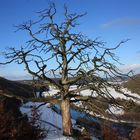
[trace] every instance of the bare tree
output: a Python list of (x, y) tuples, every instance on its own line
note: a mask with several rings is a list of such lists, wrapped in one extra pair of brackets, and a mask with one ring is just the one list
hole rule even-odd
[[(84, 90), (89, 89), (94, 92), (100, 97), (102, 97), (108, 101), (111, 99), (115, 100), (110, 93), (107, 87), (110, 87), (116, 89), (120, 89), (118, 83), (113, 81), (117, 78), (121, 78), (123, 76), (127, 77), (129, 73), (123, 75), (116, 66), (116, 63), (119, 63), (117, 58), (113, 52), (115, 50), (122, 44), (126, 42), (127, 40), (121, 42), (113, 48), (106, 48), (104, 42), (98, 40), (98, 38), (93, 40), (89, 38), (81, 33), (77, 33), (75, 28), (79, 25), (76, 21), (87, 13), (81, 14), (74, 13), (70, 15), (66, 6), (64, 6), (64, 20), (61, 22), (57, 22), (55, 18), (57, 14), (56, 9), (53, 3), (49, 8), (38, 12), (39, 16), (37, 21), (29, 21), (17, 26), (17, 30), (24, 30), (28, 32), (30, 37), (25, 47), (21, 47), (20, 49), (12, 48), (7, 52), (5, 54), (6, 59), (9, 59), (4, 64), (15, 62), (18, 64), (23, 64), (28, 72), (34, 77), (41, 80), (46, 81), (52, 85), (59, 90), (58, 94), (60, 94), (62, 116), (63, 132), (66, 135), (72, 135), (73, 132), (72, 127), (70, 112), (70, 102), (85, 101), (91, 108), (95, 108), (98, 112), (102, 113), (101, 109), (96, 105), (94, 104), (92, 96), (84, 96), (79, 93)], [(59, 81), (54, 80), (52, 77), (59, 77)], [(73, 85), (77, 85), (77, 87), (72, 89), (71, 86)]]

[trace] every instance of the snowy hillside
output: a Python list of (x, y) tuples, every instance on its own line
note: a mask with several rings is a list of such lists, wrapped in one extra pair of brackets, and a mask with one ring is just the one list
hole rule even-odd
[[(126, 88), (123, 88), (123, 92), (125, 93), (122, 93), (118, 92), (113, 89), (109, 87), (107, 88), (111, 96), (115, 98), (115, 99), (118, 98), (124, 99), (128, 100), (131, 99), (136, 102), (140, 102), (140, 95), (136, 94), (137, 93), (132, 93), (131, 91)], [(96, 92), (90, 91), (92, 90), (86, 89), (88, 90), (84, 90), (77, 94), (79, 94), (83, 96), (89, 96), (93, 95), (91, 96), (95, 97), (97, 96)], [(47, 92), (43, 92), (44, 96), (50, 96), (55, 95), (60, 91), (52, 87), (49, 88), (51, 89)], [(71, 86), (70, 90), (73, 90), (77, 88), (76, 86)], [(133, 95), (134, 99), (132, 97)]]
[[(47, 134), (45, 139), (44, 137), (44, 140), (75, 140), (74, 138), (70, 137), (63, 136), (62, 131), (62, 119), (61, 115), (57, 114), (56, 112), (52, 110), (49, 103), (47, 103), (47, 104), (40, 107), (39, 110), (40, 114), (41, 114), (40, 118), (41, 122), (41, 127), (46, 130), (47, 130)], [(23, 114), (27, 114), (30, 118), (31, 114), (31, 111), (32, 107), (36, 106), (36, 107), (40, 105), (41, 104), (43, 103), (37, 103), (29, 102), (25, 104), (23, 104), (23, 105), (20, 109)], [(79, 129), (77, 125), (76, 126), (76, 122), (73, 118), (72, 120), (72, 123), (74, 128)], [(93, 136), (92, 135), (92, 140), (98, 140), (98, 138), (97, 138)]]
[[(41, 113), (41, 117), (40, 120), (42, 120), (41, 125), (41, 127), (48, 131), (46, 138), (43, 140), (73, 140), (73, 138), (69, 138), (62, 135), (62, 117), (51, 109), (49, 106), (49, 104), (47, 104), (39, 108), (39, 112)], [(20, 108), (22, 112), (22, 113), (26, 113), (30, 118), (31, 115), (31, 109), (33, 106), (37, 106), (36, 107), (40, 105), (42, 103), (35, 103), (29, 102), (25, 104)], [(75, 123), (74, 119), (73, 121), (72, 119), (73, 124)], [(53, 125), (49, 125), (49, 123), (51, 124)]]

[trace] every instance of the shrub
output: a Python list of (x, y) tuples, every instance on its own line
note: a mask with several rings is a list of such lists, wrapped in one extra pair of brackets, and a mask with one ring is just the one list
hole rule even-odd
[(119, 116), (119, 118), (127, 121), (133, 121), (131, 122), (135, 121), (133, 122), (137, 121), (135, 122), (140, 121), (140, 113), (128, 112), (129, 113), (124, 113), (124, 114)]
[(140, 127), (137, 128), (133, 130), (132, 131), (130, 135), (131, 140), (140, 140)]
[[(82, 117), (84, 118), (79, 117), (78, 119), (77, 117), (76, 124), (80, 130), (80, 135), (78, 133), (79, 139), (77, 140), (90, 140), (92, 135), (94, 135), (96, 137), (101, 137), (101, 128), (99, 123), (97, 122), (92, 121), (90, 118), (86, 118)], [(79, 136), (81, 135), (81, 137)]]
[(113, 129), (112, 129), (110, 125), (104, 125), (102, 128), (102, 134), (103, 140), (119, 140), (119, 135), (117, 131)]
[(23, 116), (20, 111), (19, 108), (19, 104), (16, 104), (17, 100), (13, 98), (5, 98), (5, 97), (1, 100), (0, 105), (0, 139), (3, 140), (38, 140), (43, 138), (44, 136), (43, 130), (37, 125), (34, 125), (34, 124), (36, 120), (34, 120), (34, 123), (30, 123), (28, 120), (27, 116)]

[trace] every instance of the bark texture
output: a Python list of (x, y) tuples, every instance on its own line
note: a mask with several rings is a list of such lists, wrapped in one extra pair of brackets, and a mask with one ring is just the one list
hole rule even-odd
[(62, 116), (62, 120), (63, 134), (67, 136), (71, 136), (73, 133), (72, 129), (72, 125), (70, 113), (70, 101), (66, 99), (64, 100), (62, 100), (61, 106)]

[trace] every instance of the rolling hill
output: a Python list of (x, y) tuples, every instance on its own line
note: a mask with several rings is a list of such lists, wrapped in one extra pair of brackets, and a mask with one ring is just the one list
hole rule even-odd
[(0, 77), (0, 92), (3, 93), (7, 94), (12, 95), (20, 96), (26, 98), (33, 97), (33, 88), (29, 85), (14, 81), (11, 81), (6, 79), (2, 77)]
[(133, 77), (128, 79), (128, 81), (124, 83), (124, 87), (128, 88), (131, 92), (136, 93), (140, 95), (140, 74), (138, 74), (134, 76)]

